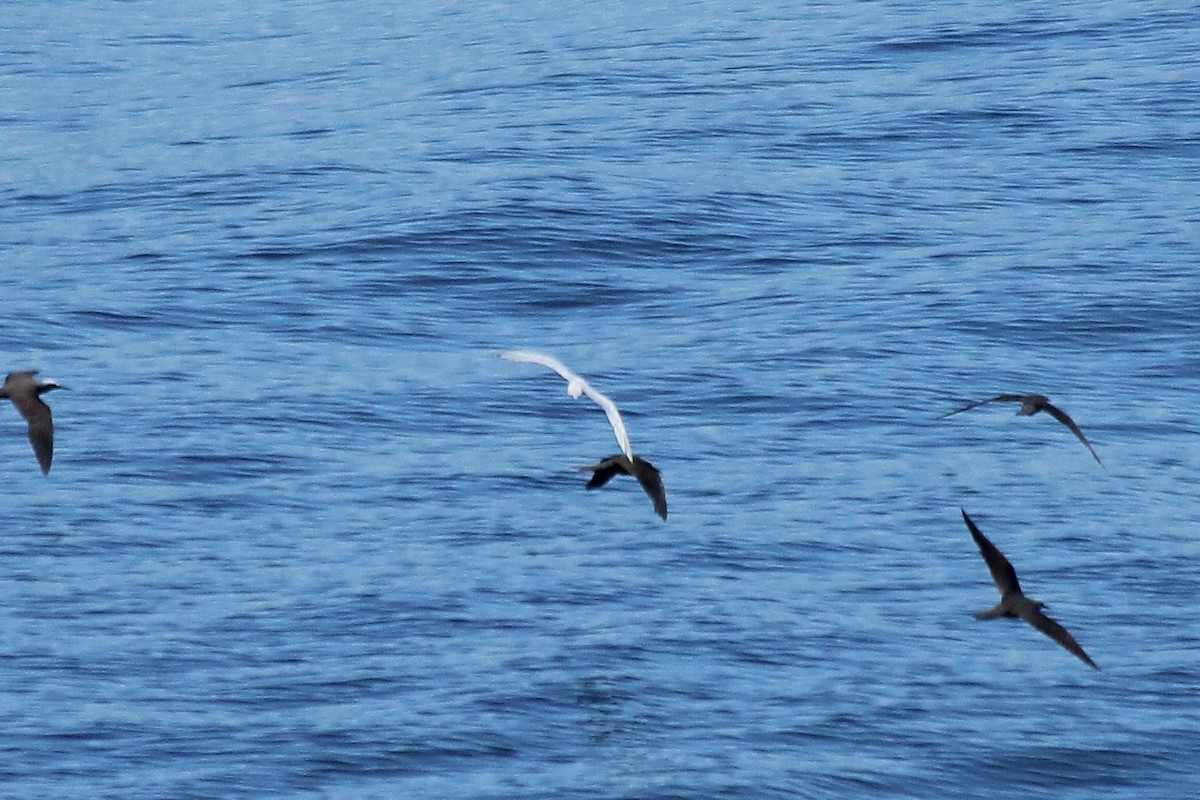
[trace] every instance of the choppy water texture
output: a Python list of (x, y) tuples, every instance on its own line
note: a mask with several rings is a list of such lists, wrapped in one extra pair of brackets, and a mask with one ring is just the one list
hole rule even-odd
[[(654, 798), (1178, 798), (1196, 795), (1200, 727), (1200, 501), (1196, 500), (1200, 318), (1200, 13), (1167, 3), (814, 3), (514, 4), (31, 2), (7, 7), (0, 37), (0, 212), (3, 369), (36, 367), (71, 388), (49, 395), (58, 428), (54, 469), (42, 478), (15, 411), (0, 407), (0, 477), (5, 485), (0, 553), (0, 793), (7, 797)], [(635, 449), (663, 470), (672, 515), (663, 524), (630, 478), (587, 493), (576, 467), (617, 451), (603, 414), (547, 370), (492, 357), (496, 347), (553, 352), (622, 405)], [(1022, 622), (973, 620), (997, 595), (958, 511), (966, 509), (1103, 669), (1096, 673)], [(996, 404), (938, 421), (961, 402), (1022, 390), (1044, 392), (1080, 422), (1107, 470), (1055, 421)]]

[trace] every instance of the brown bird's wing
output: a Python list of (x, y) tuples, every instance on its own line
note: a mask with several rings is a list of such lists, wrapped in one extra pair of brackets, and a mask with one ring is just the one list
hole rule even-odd
[(618, 454), (604, 458), (596, 465), (579, 468), (593, 471), (593, 475), (586, 485), (586, 489), (595, 489), (605, 485), (616, 475), (622, 473), (634, 476), (651, 500), (656, 514), (665, 520), (667, 516), (667, 507), (665, 491), (659, 471), (649, 462), (635, 455), (632, 461), (622, 454)]
[(1102, 462), (1094, 449), (1079, 427), (1068, 414), (1050, 403), (1046, 402), (1043, 407), (1045, 411), (1071, 430), (1076, 436), (1087, 448), (1097, 462), (1103, 466)]
[(28, 423), (28, 436), (43, 474), (47, 474), (50, 468), (53, 454), (53, 429), (51, 409), (34, 394), (22, 394), (11, 398), (15, 406)]
[(649, 462), (635, 455), (633, 462), (633, 474), (652, 501), (655, 512), (661, 519), (666, 520), (668, 515), (665, 488), (658, 470)]
[(22, 371), (16, 371), (8, 373), (5, 378), (5, 383), (13, 382), (25, 379), (32, 381), (33, 377), (39, 373), (39, 370), (24, 370)]
[(1066, 629), (1030, 604), (1021, 609), (1019, 616), (1034, 627), (1051, 638), (1080, 659), (1093, 668), (1099, 670), (1098, 665), (1094, 662)]
[(985, 561), (996, 585), (1000, 592), (1002, 597), (1012, 592), (1021, 593), (1019, 582), (1014, 568), (1000, 550), (993, 545), (974, 523), (964, 510), (960, 509), (965, 522)]
[(1025, 395), (1011, 394), (1001, 394), (996, 396), (972, 403), (942, 415), (939, 419), (943, 419), (949, 416), (957, 414), (977, 407), (992, 402), (1002, 401), (1006, 402), (1011, 401), (1024, 402)]
[(594, 471), (593, 475), (586, 485), (586, 489), (590, 490), (602, 487), (606, 484), (616, 475), (622, 473), (630, 474), (630, 468), (626, 466), (629, 462), (622, 453), (604, 458), (596, 465), (580, 467), (583, 471)]

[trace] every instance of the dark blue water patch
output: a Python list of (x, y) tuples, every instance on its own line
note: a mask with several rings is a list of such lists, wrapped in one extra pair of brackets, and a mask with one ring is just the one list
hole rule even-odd
[(976, 778), (986, 776), (989, 780), (1008, 783), (1030, 793), (1063, 792), (1080, 786), (1100, 791), (1103, 787), (1132, 786), (1145, 786), (1146, 777), (1162, 767), (1163, 758), (1148, 757), (1143, 753), (1131, 753), (1106, 749), (1065, 749), (1039, 747), (1035, 749), (1014, 746), (997, 753), (994, 758), (973, 763), (971, 773)]
[(588, 263), (611, 261), (614, 265), (650, 257), (661, 259), (685, 256), (701, 250), (710, 252), (725, 241), (731, 252), (741, 250), (740, 238), (708, 232), (695, 241), (698, 221), (703, 221), (702, 209), (690, 210), (686, 216), (633, 212), (617, 234), (606, 231), (614, 220), (612, 213), (591, 213), (572, 208), (518, 203), (504, 208), (493, 208), (455, 215), (420, 224), (420, 228), (400, 243), (420, 252), (454, 251), (458, 250), (485, 255), (494, 250), (506, 252), (505, 261), (511, 263), (514, 251), (537, 261), (552, 259), (555, 263), (570, 264), (580, 257)]
[(154, 264), (163, 265), (179, 263), (178, 256), (164, 252), (154, 251), (146, 250), (148, 251), (139, 251), (130, 253), (124, 256), (125, 260), (141, 264)]
[(268, 184), (258, 177), (236, 173), (223, 173), (196, 177), (189, 181), (182, 181), (176, 176), (154, 180), (103, 184), (84, 189), (75, 194), (57, 198), (61, 206), (60, 213), (90, 214), (123, 210), (149, 202), (156, 202), (161, 209), (193, 210), (198, 202), (214, 206), (239, 206), (256, 202), (268, 194)]
[(318, 139), (334, 135), (337, 131), (330, 128), (305, 128), (289, 132), (287, 135), (293, 138), (303, 140)]
[(438, 737), (433, 741), (387, 742), (358, 740), (352, 731), (321, 731), (301, 738), (300, 744), (312, 749), (313, 756), (304, 760), (306, 766), (288, 782), (295, 787), (316, 790), (341, 776), (363, 778), (374, 776), (392, 777), (427, 774), (443, 775), (448, 771), (479, 770), (490, 762), (501, 764), (522, 754), (521, 739), (497, 730), (483, 736), (481, 731), (458, 735), (450, 734)]
[(973, 139), (978, 133), (976, 126), (992, 131), (1009, 134), (1021, 134), (1051, 130), (1060, 124), (1056, 115), (1045, 109), (1015, 106), (992, 106), (970, 109), (941, 109), (917, 114), (916, 121), (920, 128), (928, 128), (928, 136), (944, 142), (947, 132), (957, 132), (961, 140)]
[(1075, 156), (1114, 159), (1114, 163), (1125, 163), (1131, 166), (1138, 165), (1145, 167), (1146, 159), (1157, 158), (1172, 160), (1194, 161), (1200, 153), (1200, 143), (1194, 135), (1158, 136), (1149, 135), (1145, 138), (1132, 139), (1128, 138), (1118, 138), (1106, 139), (1085, 145), (1074, 143), (1064, 144), (1057, 148), (1062, 153)]
[(957, 20), (953, 22), (940, 22), (927, 29), (911, 29), (902, 35), (875, 42), (872, 49), (885, 54), (919, 53), (932, 55), (945, 51), (981, 48), (1004, 50), (1028, 48), (1033, 42), (1040, 45), (1056, 39), (1085, 40), (1091, 38), (1107, 38), (1113, 32), (1109, 28), (1085, 22), (1072, 14), (1046, 15), (1038, 14), (979, 22)]
[(334, 162), (281, 168), (275, 167), (244, 172), (234, 171), (199, 172), (115, 181), (88, 186), (69, 194), (30, 193), (20, 196), (19, 201), (36, 206), (41, 214), (94, 214), (129, 213), (134, 209), (142, 209), (147, 213), (178, 212), (192, 217), (199, 209), (242, 208), (260, 203), (279, 192), (282, 187), (312, 186), (313, 182), (328, 184), (342, 181), (347, 176), (372, 174), (374, 169)]
[(232, 480), (260, 475), (284, 475), (303, 471), (303, 463), (294, 457), (265, 454), (249, 454), (237, 452), (222, 453), (182, 453), (174, 459), (174, 466), (167, 464), (165, 468), (172, 471), (177, 479), (188, 481), (204, 481), (219, 477), (223, 480)]
[(98, 310), (81, 310), (69, 312), (69, 318), (77, 324), (89, 327), (93, 326), (97, 327), (124, 330), (148, 325), (156, 321), (155, 317), (143, 314)]
[(178, 46), (195, 47), (204, 43), (203, 39), (185, 34), (173, 33), (153, 33), (151, 34), (135, 34), (128, 37), (130, 42), (152, 46), (162, 46), (169, 47)]
[(54, 193), (35, 193), (18, 194), (12, 199), (16, 202), (24, 204), (38, 205), (42, 204), (51, 205), (60, 205), (65, 203), (70, 200), (70, 196), (66, 194)]

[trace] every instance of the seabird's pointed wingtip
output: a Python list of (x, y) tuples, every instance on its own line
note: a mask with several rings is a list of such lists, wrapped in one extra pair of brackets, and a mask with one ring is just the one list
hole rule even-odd
[(972, 518), (969, 515), (964, 508), (960, 507), (960, 513), (969, 530), (974, 534), (978, 529)]
[(1064, 625), (1048, 617), (1039, 610), (1032, 615), (1021, 615), (1035, 628), (1044, 633), (1070, 653), (1094, 669), (1099, 671), (1100, 668)]
[(47, 475), (50, 470), (53, 457), (53, 447), (52, 432), (36, 431), (31, 428), (30, 433), (30, 441), (36, 458), (43, 475)]

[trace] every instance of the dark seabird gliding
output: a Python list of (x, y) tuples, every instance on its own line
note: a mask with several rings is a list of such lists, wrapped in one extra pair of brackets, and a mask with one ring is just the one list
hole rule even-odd
[(580, 471), (590, 471), (595, 472), (585, 487), (589, 490), (601, 487), (620, 472), (635, 477), (652, 501), (655, 513), (665, 521), (667, 517), (667, 506), (664, 486), (659, 471), (649, 462), (636, 455), (631, 459), (621, 453), (604, 458), (594, 465), (580, 467)]
[(42, 393), (59, 388), (66, 388), (53, 381), (36, 379), (37, 370), (29, 370), (9, 373), (0, 389), (0, 398), (9, 398), (18, 411), (28, 423), (28, 436), (43, 473), (47, 474), (50, 468), (53, 454), (53, 429), (51, 409), (39, 398)]
[(1039, 394), (1001, 394), (994, 397), (971, 403), (941, 416), (943, 418), (963, 412), (991, 402), (1018, 402), (1022, 404), (1016, 414), (1024, 416), (1031, 416), (1041, 411), (1045, 411), (1073, 432), (1089, 451), (1097, 462), (1103, 467), (1103, 463), (1094, 449), (1079, 427), (1069, 415), (1051, 403), (1046, 396)]
[(1065, 628), (1042, 613), (1041, 608), (1045, 605), (1041, 601), (1030, 599), (1023, 594), (1014, 568), (1000, 550), (993, 545), (974, 523), (964, 510), (960, 509), (964, 520), (984, 559), (1001, 594), (1001, 600), (993, 608), (975, 613), (977, 619), (986, 620), (1004, 616), (1021, 618), (1046, 635), (1093, 668), (1100, 669)]

